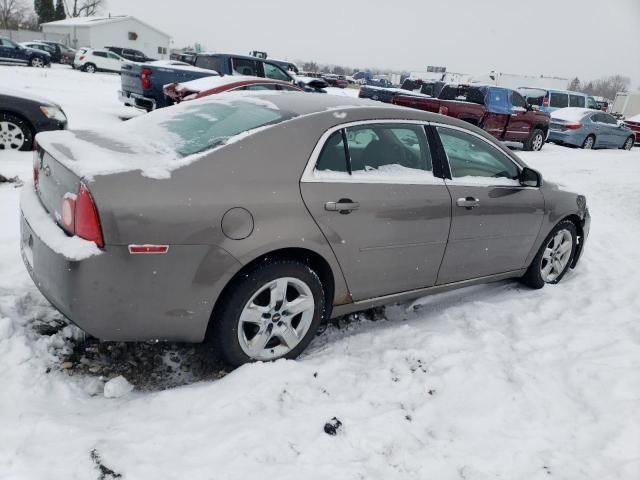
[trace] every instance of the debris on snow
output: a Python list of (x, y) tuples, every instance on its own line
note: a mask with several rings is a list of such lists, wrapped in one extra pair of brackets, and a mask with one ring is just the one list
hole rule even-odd
[(342, 422), (334, 416), (329, 422), (325, 423), (324, 428), (324, 432), (327, 434), (331, 436), (335, 436), (338, 432), (338, 431), (342, 426)]
[(118, 478), (122, 478), (121, 474), (114, 471), (110, 468), (105, 466), (102, 462), (101, 457), (98, 452), (96, 448), (90, 451), (90, 456), (99, 471), (98, 480), (113, 480)]

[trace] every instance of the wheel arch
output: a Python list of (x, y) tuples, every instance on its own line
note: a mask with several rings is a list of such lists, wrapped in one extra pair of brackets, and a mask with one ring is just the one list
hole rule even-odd
[(334, 298), (335, 286), (334, 273), (329, 263), (323, 256), (316, 252), (308, 249), (297, 247), (283, 248), (265, 253), (248, 262), (231, 277), (217, 297), (208, 322), (205, 338), (211, 338), (212, 327), (217, 313), (220, 309), (224, 298), (226, 298), (228, 291), (234, 287), (241, 277), (261, 264), (278, 260), (295, 260), (307, 265), (319, 276), (325, 290), (325, 304), (327, 311), (326, 318), (330, 318)]
[(577, 231), (578, 239), (578, 243), (577, 250), (572, 261), (571, 266), (572, 270), (576, 266), (578, 261), (581, 256), (582, 250), (584, 243), (584, 224), (582, 219), (576, 214), (571, 214), (564, 217), (557, 222), (556, 225), (564, 221), (571, 221), (575, 226)]

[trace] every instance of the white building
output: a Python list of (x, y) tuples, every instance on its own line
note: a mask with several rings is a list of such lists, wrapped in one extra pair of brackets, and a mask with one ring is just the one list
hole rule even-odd
[(569, 79), (560, 77), (554, 77), (541, 75), (537, 76), (505, 73), (492, 71), (488, 74), (473, 77), (473, 82), (485, 84), (490, 84), (515, 89), (522, 87), (532, 87), (562, 90), (566, 90), (569, 83)]
[(45, 23), (41, 25), (43, 33), (51, 33), (68, 35), (70, 46), (74, 48), (86, 47), (97, 48), (102, 48), (106, 46), (129, 48), (141, 51), (150, 58), (169, 59), (171, 36), (131, 16), (121, 16), (93, 17), (80, 17)]

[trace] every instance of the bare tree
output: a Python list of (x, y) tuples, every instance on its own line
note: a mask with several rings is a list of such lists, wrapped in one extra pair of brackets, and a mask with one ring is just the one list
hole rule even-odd
[(590, 81), (583, 85), (582, 90), (585, 93), (596, 96), (601, 96), (608, 99), (614, 99), (617, 92), (627, 92), (630, 85), (630, 78), (619, 75), (614, 75), (602, 78), (592, 81)]
[(23, 0), (0, 0), (0, 28), (5, 29), (14, 29), (21, 25), (26, 19), (29, 13), (29, 9)]
[(100, 10), (104, 3), (104, 0), (64, 0), (67, 17), (73, 17), (71, 18), (80, 17), (93, 16)]

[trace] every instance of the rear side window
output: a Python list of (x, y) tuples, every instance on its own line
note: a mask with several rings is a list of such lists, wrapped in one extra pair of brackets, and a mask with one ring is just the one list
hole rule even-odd
[(222, 57), (214, 56), (198, 56), (196, 59), (195, 66), (202, 68), (216, 71), (221, 73), (225, 73), (226, 69), (224, 67), (224, 60)]
[(533, 105), (542, 106), (544, 98), (546, 95), (546, 91), (538, 89), (530, 88), (519, 88), (518, 92), (524, 97), (528, 104)]
[(238, 75), (255, 76), (263, 76), (259, 67), (259, 61), (250, 59), (236, 58), (232, 58), (233, 72)]
[(94, 56), (98, 57), (107, 58), (107, 53), (105, 52), (99, 52), (95, 51), (91, 54)]
[(342, 130), (338, 130), (331, 135), (326, 141), (316, 164), (316, 170), (327, 172), (335, 172), (346, 173), (348, 172), (346, 152), (345, 152), (342, 134)]
[(569, 97), (569, 106), (572, 107), (579, 107), (584, 108), (585, 106), (585, 97), (580, 95), (576, 95), (570, 94)]
[(550, 92), (550, 106), (556, 108), (564, 108), (569, 106), (569, 102), (568, 95), (565, 93)]

